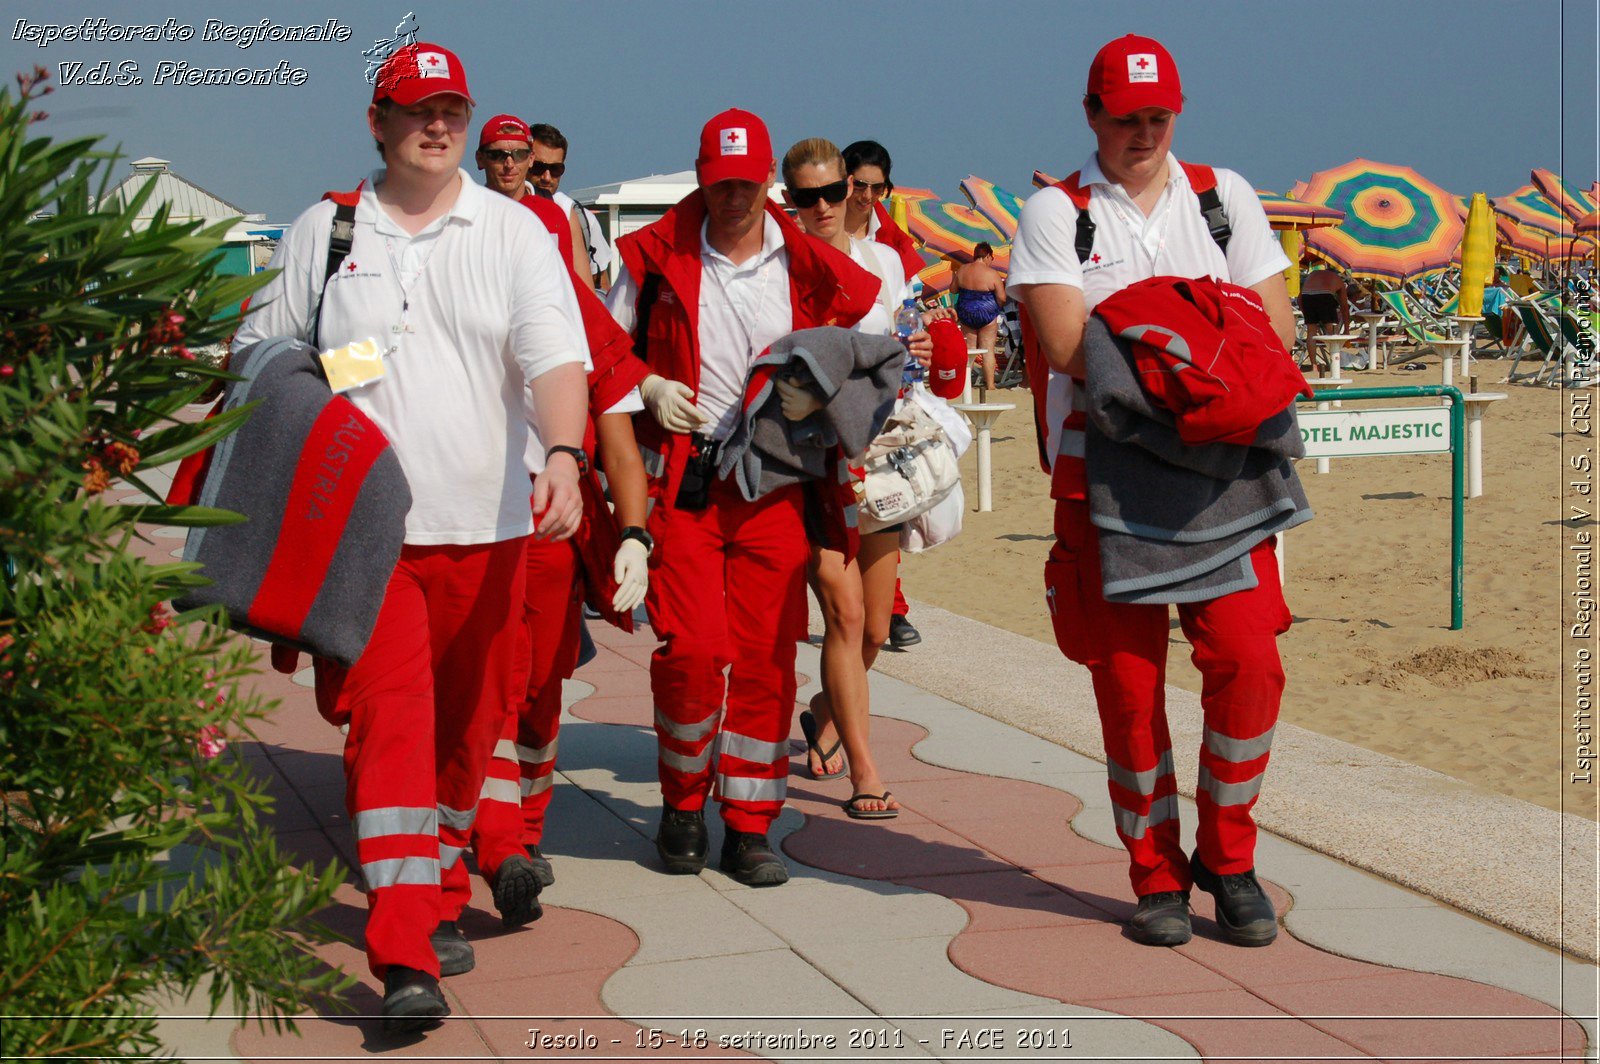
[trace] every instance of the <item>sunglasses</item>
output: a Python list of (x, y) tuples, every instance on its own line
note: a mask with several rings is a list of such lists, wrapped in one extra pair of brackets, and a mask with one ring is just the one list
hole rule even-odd
[(826, 185), (806, 188), (789, 188), (788, 192), (796, 207), (802, 209), (809, 209), (815, 207), (819, 201), (824, 200), (831, 204), (841, 203), (848, 195), (848, 180), (843, 180)]
[(508, 161), (523, 162), (531, 155), (531, 148), (521, 148), (512, 150), (498, 149), (482, 149), (483, 154), (492, 162), (501, 163)]
[(564, 162), (551, 163), (535, 162), (530, 167), (529, 174), (535, 177), (542, 176), (547, 173), (553, 177), (560, 178), (565, 173), (565, 166)]
[(858, 180), (855, 185), (856, 192), (865, 192), (869, 197), (876, 198), (890, 190), (891, 186), (888, 181), (876, 183), (863, 182)]

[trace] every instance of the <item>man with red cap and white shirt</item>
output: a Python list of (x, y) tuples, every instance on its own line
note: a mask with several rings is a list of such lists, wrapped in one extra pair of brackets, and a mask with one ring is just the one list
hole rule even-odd
[(1288, 265), (1250, 185), (1235, 172), (1181, 163), (1169, 150), (1184, 99), (1175, 62), (1159, 41), (1130, 34), (1104, 46), (1092, 62), (1083, 108), (1098, 149), (1078, 174), (1031, 197), (1021, 214), (1007, 284), (1024, 305), (1032, 373), (1048, 363), (1048, 384), (1035, 377), (1042, 451), (1049, 457), (1057, 537), (1046, 566), (1047, 597), (1061, 651), (1091, 670), (1105, 743), (1117, 831), (1130, 855), (1132, 883), (1139, 902), (1130, 926), (1137, 942), (1177, 946), (1191, 937), (1188, 897), (1192, 885), (1214, 894), (1223, 933), (1240, 945), (1265, 945), (1276, 936), (1276, 914), (1255, 877), (1253, 806), (1264, 772), (1285, 678), (1275, 640), (1290, 625), (1269, 538), (1250, 553), (1259, 586), (1177, 608), (1203, 679), (1205, 738), (1201, 753), (1198, 848), (1191, 859), (1180, 848), (1173, 764), (1163, 701), (1169, 626), (1167, 605), (1107, 603), (1102, 594), (1096, 530), (1089, 522), (1085, 474), (1084, 339), (1087, 316), (1102, 299), (1150, 276), (1212, 277), (1254, 290), (1286, 348), (1293, 340), (1293, 319), (1283, 274)]
[(716, 478), (718, 451), (740, 417), (750, 364), (772, 342), (797, 329), (826, 325), (851, 326), (870, 310), (881, 282), (842, 253), (808, 237), (768, 198), (777, 169), (766, 125), (757, 115), (733, 108), (712, 118), (702, 130), (696, 167), (699, 187), (651, 225), (618, 241), (623, 268), (606, 301), (616, 319), (631, 332), (652, 372), (640, 387), (649, 414), (635, 420), (656, 503), (648, 523), (655, 542), (646, 607), (661, 645), (652, 657), (651, 674), (664, 809), (655, 845), (669, 874), (698, 874), (706, 862), (708, 839), (702, 810), (714, 783), (726, 830), (719, 866), (745, 885), (764, 886), (786, 882), (787, 868), (767, 843), (767, 830), (786, 798), (788, 742), (796, 690), (795, 647), (806, 631), (805, 572), (808, 555), (805, 490), (795, 484), (748, 502), (733, 481)]
[[(582, 511), (578, 484), (586, 398), (583, 336), (566, 269), (543, 229), (526, 210), (472, 182), (461, 168), (473, 103), (459, 58), (436, 44), (402, 47), (380, 69), (367, 120), (385, 165), (365, 184), (355, 211), (351, 248), (331, 276), (327, 272), (335, 206), (326, 199), (299, 216), (274, 255), (272, 279), (237, 333), (235, 350), (272, 335), (304, 338), (337, 362), (352, 343), (374, 338), (382, 349), (382, 374), (348, 395), (388, 436), (413, 495), (401, 554), (364, 654), (348, 669), (319, 659), (316, 675), (318, 709), (332, 721), (349, 725), (344, 755), (346, 796), (370, 908), (365, 937), (370, 969), (384, 981), (383, 1021), (387, 1031), (427, 1030), (449, 1011), (438, 986), (442, 954), (460, 971), (471, 965), (471, 951), (441, 896), (441, 878), (460, 858), (506, 709), (522, 695), (513, 686), (523, 595), (523, 555), (526, 538), (561, 539), (577, 529)], [(524, 454), (528, 430), (523, 396), (530, 391), (549, 459), (534, 487), (531, 510)]]
[(580, 277), (588, 277), (588, 255), (575, 255), (575, 249), (582, 246), (582, 236), (577, 218), (566, 215), (558, 204), (535, 193), (528, 182), (528, 175), (534, 161), (534, 143), (530, 127), (514, 114), (499, 114), (484, 123), (475, 157), (478, 168), (484, 171), (486, 187), (521, 203), (535, 212), (559, 239), (565, 260), (571, 263)]

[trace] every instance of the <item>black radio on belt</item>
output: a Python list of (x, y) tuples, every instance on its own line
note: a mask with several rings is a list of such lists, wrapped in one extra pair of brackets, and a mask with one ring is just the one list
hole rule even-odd
[(689, 437), (690, 453), (676, 499), (676, 508), (688, 511), (703, 510), (708, 504), (711, 485), (716, 476), (717, 463), (720, 452), (720, 442), (697, 433)]

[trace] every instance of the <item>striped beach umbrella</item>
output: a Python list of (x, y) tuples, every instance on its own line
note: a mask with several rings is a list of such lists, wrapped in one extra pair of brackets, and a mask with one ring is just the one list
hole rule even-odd
[(1575, 223), (1596, 209), (1596, 203), (1586, 192), (1552, 171), (1545, 169), (1534, 169), (1530, 175), (1533, 186), (1571, 222)]
[(960, 183), (961, 190), (975, 211), (980, 215), (1008, 242), (1014, 239), (1023, 199), (987, 180), (971, 175)]
[(1059, 182), (1060, 179), (1053, 177), (1042, 171), (1036, 169), (1033, 173), (1032, 182), (1035, 187), (1040, 189), (1048, 187)]
[(1347, 216), (1343, 211), (1318, 204), (1305, 202), (1261, 190), (1255, 191), (1267, 215), (1271, 229), (1279, 231), (1298, 231), (1342, 224)]
[(921, 244), (925, 257), (931, 252), (933, 257), (950, 256), (962, 262), (969, 261), (976, 243), (987, 242), (995, 249), (998, 269), (1002, 245), (1009, 245), (1009, 239), (982, 215), (967, 205), (941, 200), (932, 190), (901, 188), (899, 192), (906, 201), (908, 230)]
[(1319, 255), (1357, 276), (1398, 281), (1443, 270), (1452, 263), (1465, 230), (1459, 206), (1453, 196), (1411, 168), (1358, 158), (1341, 166), (1318, 173), (1290, 193), (1294, 199), (1343, 211), (1347, 217), (1341, 225), (1310, 230), (1306, 244)]
[(1493, 198), (1491, 202), (1496, 213), (1506, 216), (1523, 228), (1537, 230), (1559, 236), (1570, 230), (1570, 221), (1534, 185), (1528, 184), (1507, 195)]
[(1576, 222), (1575, 230), (1578, 234), (1586, 236), (1592, 239), (1600, 232), (1600, 210), (1592, 211)]

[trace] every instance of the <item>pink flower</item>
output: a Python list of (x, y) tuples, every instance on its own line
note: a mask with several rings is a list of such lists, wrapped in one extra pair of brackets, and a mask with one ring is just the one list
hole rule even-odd
[(221, 729), (215, 725), (206, 725), (201, 730), (196, 741), (197, 752), (205, 759), (213, 759), (221, 755), (227, 749), (227, 741), (223, 736)]

